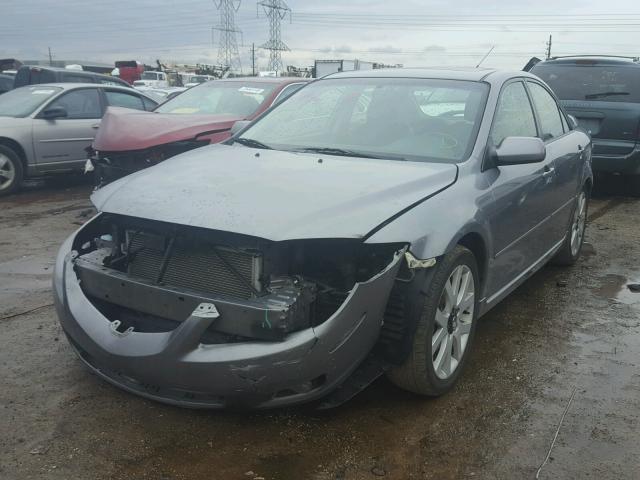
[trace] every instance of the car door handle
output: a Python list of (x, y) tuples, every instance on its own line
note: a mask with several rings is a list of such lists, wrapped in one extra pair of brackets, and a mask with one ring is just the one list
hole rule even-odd
[(98, 124), (95, 124), (91, 125), (91, 128), (96, 129), (98, 129), (100, 126), (99, 122)]
[(544, 177), (546, 177), (554, 173), (555, 172), (555, 168), (553, 167), (545, 167), (544, 171), (542, 175)]

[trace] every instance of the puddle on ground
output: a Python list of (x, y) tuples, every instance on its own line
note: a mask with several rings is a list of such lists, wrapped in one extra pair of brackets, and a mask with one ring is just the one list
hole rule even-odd
[(640, 284), (640, 275), (631, 279), (628, 278), (622, 275), (614, 274), (608, 274), (601, 278), (602, 282), (600, 286), (592, 289), (593, 293), (600, 297), (605, 298), (629, 305), (640, 303), (640, 292), (635, 292), (630, 289), (628, 285)]

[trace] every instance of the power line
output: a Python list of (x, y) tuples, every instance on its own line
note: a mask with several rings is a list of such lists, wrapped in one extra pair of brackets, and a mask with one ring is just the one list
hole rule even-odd
[(240, 6), (240, 0), (214, 0), (216, 7), (220, 12), (220, 20), (218, 26), (212, 29), (220, 31), (220, 40), (218, 48), (218, 64), (233, 70), (240, 70), (241, 66), (236, 34), (242, 32), (235, 27), (235, 14), (238, 10)]
[(270, 57), (267, 69), (271, 71), (279, 72), (284, 70), (281, 53), (290, 49), (281, 39), (281, 21), (285, 18), (287, 14), (291, 15), (291, 10), (284, 0), (262, 0), (257, 3), (257, 7), (262, 6), (269, 20), (269, 25), (270, 31), (269, 40), (260, 47), (261, 48), (270, 50)]

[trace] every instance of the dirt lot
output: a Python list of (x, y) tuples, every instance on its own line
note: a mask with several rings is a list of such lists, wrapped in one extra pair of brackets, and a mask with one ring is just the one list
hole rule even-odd
[(568, 269), (547, 266), (481, 321), (469, 368), (454, 391), (440, 399), (423, 399), (399, 390), (383, 379), (342, 408), (322, 413), (305, 408), (251, 414), (183, 410), (150, 402), (120, 391), (84, 371), (64, 339), (51, 305), (50, 278), (55, 252), (63, 239), (91, 214), (87, 186), (37, 188), (0, 201), (0, 479), (246, 479), (287, 480), (453, 478), (509, 479), (534, 478), (548, 451), (571, 396), (575, 393), (548, 461), (539, 476), (545, 479), (639, 479), (640, 471), (640, 293), (632, 293), (626, 285), (640, 282), (640, 199), (610, 196), (593, 199), (584, 254), (578, 265)]

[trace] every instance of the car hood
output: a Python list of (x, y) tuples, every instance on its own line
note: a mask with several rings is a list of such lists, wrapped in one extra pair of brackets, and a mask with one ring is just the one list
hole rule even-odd
[[(33, 119), (29, 117), (20, 118), (4, 116), (0, 116), (0, 129), (2, 130), (11, 129), (22, 128), (26, 126), (31, 126), (33, 122)], [(0, 136), (2, 136), (2, 131), (0, 131)]]
[(188, 152), (114, 182), (95, 192), (91, 198), (99, 211), (254, 236), (275, 241), (317, 238), (362, 238), (382, 223), (453, 184), (458, 176), (456, 165), (340, 157), (315, 155), (271, 150), (257, 150), (240, 146), (212, 145)]
[(92, 146), (97, 151), (113, 152), (118, 151), (140, 150), (173, 142), (192, 139), (205, 133), (214, 133), (229, 130), (234, 123), (243, 118), (232, 115), (202, 115), (180, 114), (167, 114), (134, 110), (125, 108), (109, 107), (102, 120)]

